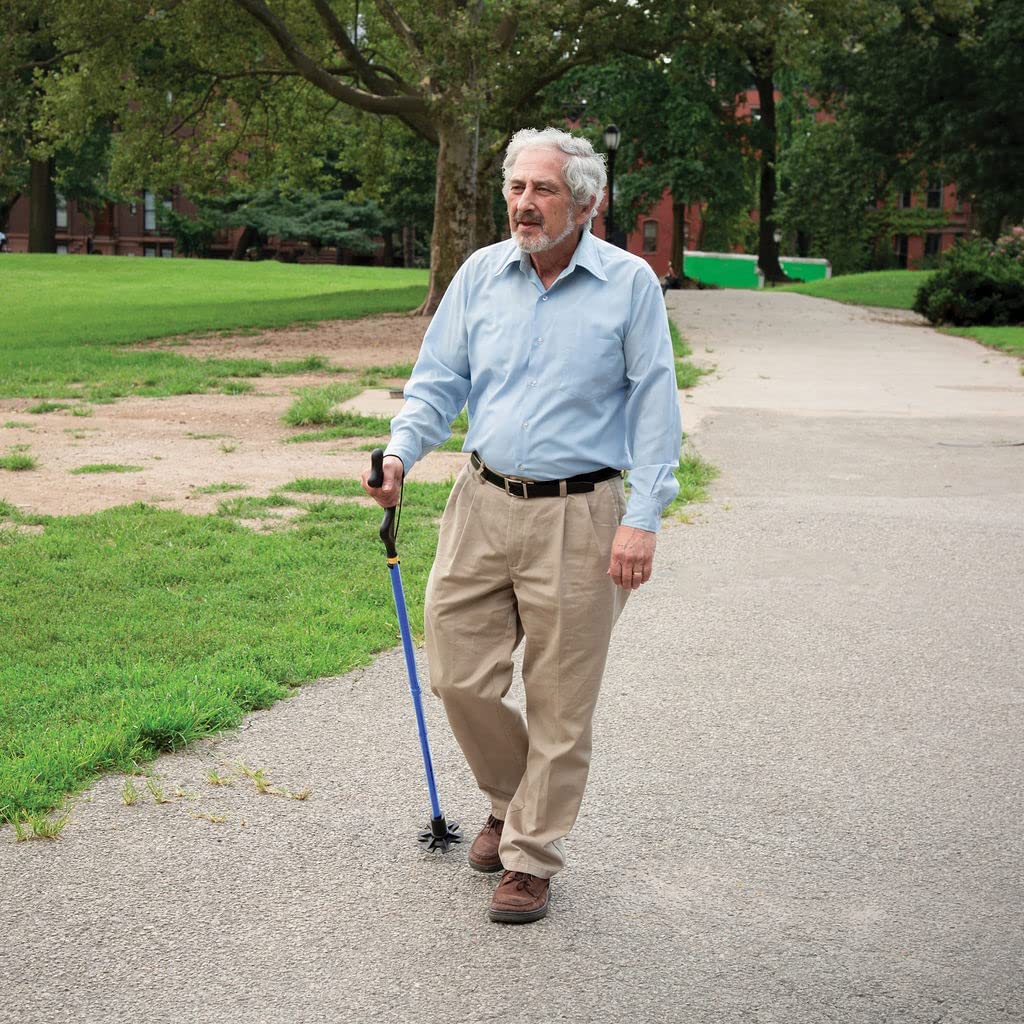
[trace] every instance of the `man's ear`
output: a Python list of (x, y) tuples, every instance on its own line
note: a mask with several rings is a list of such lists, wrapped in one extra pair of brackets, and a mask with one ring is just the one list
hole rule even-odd
[(592, 198), (587, 205), (578, 209), (575, 218), (575, 222), (577, 226), (581, 226), (589, 220), (597, 199)]

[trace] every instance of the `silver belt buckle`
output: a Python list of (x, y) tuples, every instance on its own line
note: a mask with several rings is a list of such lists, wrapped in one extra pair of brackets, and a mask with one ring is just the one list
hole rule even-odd
[[(504, 476), (504, 488), (508, 496), (523, 499), (528, 498), (528, 486), (537, 482), (531, 479), (508, 476)], [(510, 482), (520, 484), (523, 490), (522, 496), (512, 493), (509, 486)]]

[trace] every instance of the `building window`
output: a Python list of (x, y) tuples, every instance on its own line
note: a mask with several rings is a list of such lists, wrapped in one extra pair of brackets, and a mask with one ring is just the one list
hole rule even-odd
[(925, 258), (932, 258), (938, 256), (941, 251), (941, 243), (942, 235), (939, 233), (930, 233), (925, 236), (924, 254)]
[(642, 251), (646, 253), (652, 253), (657, 250), (658, 238), (658, 221), (648, 220), (643, 223), (643, 246)]
[(908, 190), (899, 193), (897, 205), (899, 209), (909, 209), (912, 205), (912, 192)]
[[(144, 220), (143, 229), (146, 231), (156, 231), (158, 228), (157, 215), (157, 197), (152, 191), (144, 191)], [(165, 197), (160, 200), (160, 204), (167, 210), (172, 210), (173, 206), (173, 201), (171, 197)]]
[(160, 246), (160, 258), (173, 258), (173, 246), (165, 245)]
[(157, 247), (150, 245), (146, 245), (143, 252), (144, 257), (157, 257)]
[(926, 195), (926, 207), (930, 209), (941, 209), (943, 204), (942, 202), (943, 194), (943, 185), (941, 180), (929, 182)]
[(60, 243), (56, 245), (55, 253), (58, 254), (67, 255), (69, 250), (68, 249), (68, 245), (65, 243)]
[(894, 236), (894, 252), (898, 266), (903, 269), (906, 269), (908, 265), (908, 236), (904, 234)]
[(66, 198), (62, 195), (58, 193), (56, 197), (56, 219), (55, 224), (56, 228), (66, 230), (68, 227), (68, 207)]

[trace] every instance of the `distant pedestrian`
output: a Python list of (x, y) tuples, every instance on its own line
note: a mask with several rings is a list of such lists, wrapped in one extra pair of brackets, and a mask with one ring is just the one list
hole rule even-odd
[(661, 285), (663, 294), (668, 290), (676, 290), (680, 288), (681, 284), (681, 279), (674, 268), (672, 262), (669, 262), (667, 272), (661, 279)]
[(8, 252), (7, 235), (2, 231), (0, 231), (0, 253)]

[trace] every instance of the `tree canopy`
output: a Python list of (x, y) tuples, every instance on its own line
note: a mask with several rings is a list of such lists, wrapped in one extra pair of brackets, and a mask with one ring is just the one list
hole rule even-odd
[(436, 4), (375, 0), (359, 6), (352, 0), (141, 0), (65, 0), (60, 6), (59, 45), (69, 53), (49, 91), (48, 122), (52, 138), (72, 136), (100, 114), (115, 117), (120, 128), (114, 160), (115, 180), (126, 186), (158, 178), (211, 188), (218, 178), (254, 180), (263, 165), (282, 160), (301, 169), (302, 155), (324, 151), (306, 140), (343, 133), (347, 110), (391, 117), (437, 148), (430, 293), (424, 308), (432, 310), (461, 261), (480, 243), (493, 240), (493, 198), (499, 157), (510, 135), (537, 106), (540, 90), (567, 72), (617, 51), (654, 55), (661, 49), (675, 5), (663, 0), (634, 3), (627, 0), (477, 0), (445, 0)]

